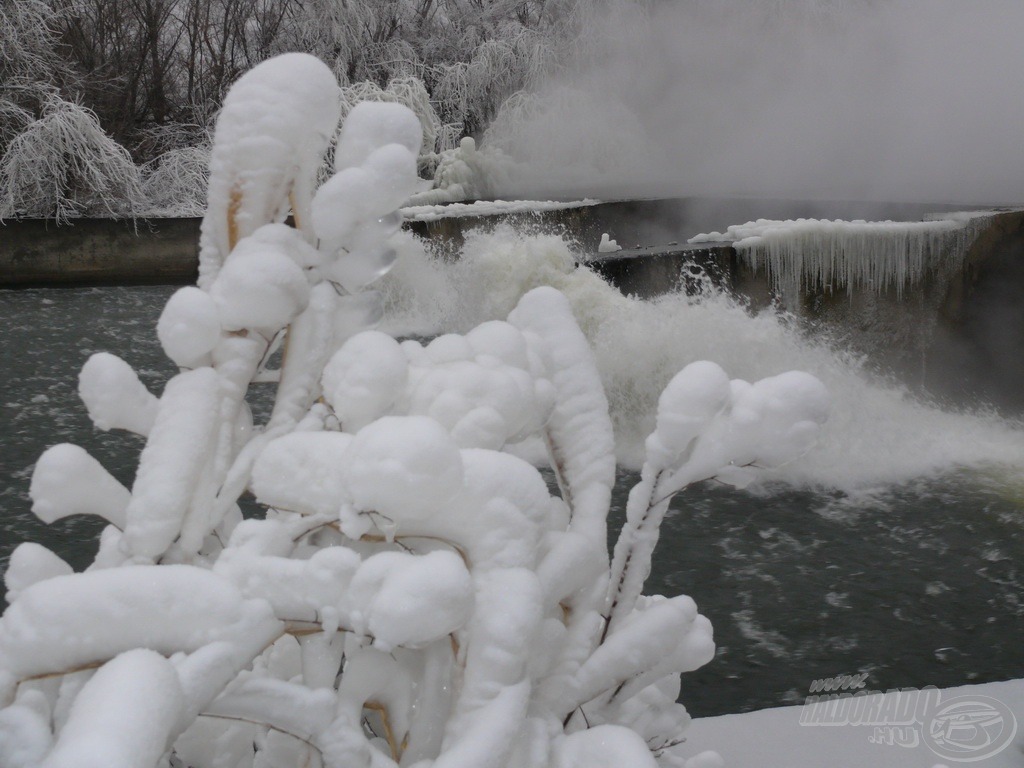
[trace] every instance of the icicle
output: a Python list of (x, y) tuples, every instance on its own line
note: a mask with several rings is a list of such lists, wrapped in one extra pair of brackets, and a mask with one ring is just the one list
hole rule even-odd
[(954, 214), (949, 217), (917, 222), (820, 220), (810, 219), (779, 221), (762, 219), (730, 227), (723, 233), (702, 234), (690, 239), (691, 243), (730, 241), (755, 272), (764, 269), (775, 288), (786, 301), (806, 290), (835, 290), (844, 285), (851, 296), (855, 288), (865, 288), (878, 295), (893, 288), (901, 299), (906, 287), (920, 283), (926, 276), (958, 267), (988, 214)]

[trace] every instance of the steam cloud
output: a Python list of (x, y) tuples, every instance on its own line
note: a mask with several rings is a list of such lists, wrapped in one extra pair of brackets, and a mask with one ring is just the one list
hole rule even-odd
[(572, 71), (547, 84), (529, 110), (501, 115), (486, 139), (537, 169), (519, 178), (517, 186), (545, 193), (658, 194), (877, 200), (987, 205), (1024, 203), (1024, 2), (1016, 0), (668, 0), (646, 13), (634, 2), (620, 3), (586, 31), (589, 45)]

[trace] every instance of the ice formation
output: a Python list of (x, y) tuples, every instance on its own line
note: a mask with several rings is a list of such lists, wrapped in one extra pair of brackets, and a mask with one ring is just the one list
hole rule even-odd
[(495, 216), (511, 214), (536, 213), (597, 205), (600, 201), (588, 198), (569, 202), (546, 200), (498, 200), (436, 204), (419, 203), (424, 197), (417, 195), (412, 198), (409, 205), (401, 209), (405, 219), (410, 221), (431, 222), (449, 218), (480, 216)]
[(486, 198), (492, 196), (492, 190), (504, 184), (515, 167), (514, 162), (497, 148), (478, 148), (473, 137), (464, 137), (456, 148), (441, 152), (437, 157), (437, 166), (434, 174), (433, 185), (430, 189), (419, 192), (411, 198), (410, 204), (414, 206), (428, 206)]
[(598, 253), (613, 253), (622, 250), (621, 246), (618, 245), (617, 241), (609, 237), (608, 233), (602, 233), (601, 240), (598, 247)]
[[(691, 765), (676, 750), (690, 717), (677, 701), (681, 675), (712, 659), (712, 627), (690, 598), (641, 596), (662, 516), (673, 493), (706, 478), (745, 483), (760, 467), (792, 461), (809, 449), (827, 412), (827, 397), (816, 378), (794, 372), (751, 384), (732, 380), (713, 363), (695, 363), (680, 373), (663, 397), (645, 466), (611, 563), (607, 551), (607, 518), (616, 470), (611, 420), (593, 354), (563, 293), (545, 286), (525, 293), (505, 320), (421, 342), (396, 340), (369, 327), (381, 316), (381, 297), (367, 287), (391, 266), (386, 254), (400, 202), (419, 186), (413, 154), (421, 136), (410, 111), (390, 104), (353, 109), (337, 149), (338, 171), (315, 192), (304, 187), (317, 165), (337, 88), (320, 63), (292, 54), (256, 67), (229, 93), (216, 135), (200, 284), (172, 296), (156, 328), (165, 351), (181, 368), (156, 399), (123, 361), (106, 354), (92, 357), (80, 375), (81, 397), (98, 427), (130, 429), (148, 438), (130, 491), (76, 445), (55, 445), (40, 458), (32, 479), (33, 510), (46, 523), (70, 514), (96, 514), (108, 520), (94, 564), (80, 574), (40, 545), (17, 548), (5, 578), (10, 606), (0, 620), (0, 766), (164, 766), (264, 768), (271, 766), (569, 768)], [(266, 424), (254, 425), (245, 397), (252, 381), (277, 382), (277, 397)], [(530, 440), (543, 445), (561, 493), (552, 495), (538, 469), (506, 449)], [(249, 491), (264, 508), (263, 518), (243, 520), (237, 501)], [(277, 223), (290, 195), (300, 229)], [(283, 338), (280, 367), (269, 363)]]
[(729, 227), (726, 231), (696, 235), (689, 243), (728, 242), (756, 269), (764, 269), (785, 298), (798, 296), (802, 287), (823, 290), (840, 290), (844, 285), (849, 293), (859, 286), (880, 293), (892, 288), (900, 295), (907, 286), (920, 282), (926, 274), (956, 267), (964, 257), (968, 246), (974, 241), (979, 217), (974, 215), (913, 222), (802, 219), (781, 221), (763, 219)]

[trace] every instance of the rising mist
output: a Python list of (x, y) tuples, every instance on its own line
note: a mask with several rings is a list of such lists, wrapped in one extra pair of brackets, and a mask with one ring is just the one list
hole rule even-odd
[(627, 0), (589, 22), (576, 65), (549, 81), (526, 111), (503, 113), (484, 140), (533, 165), (509, 186), (549, 194), (745, 196), (973, 204), (1024, 204), (1024, 5), (1020, 0), (716, 0), (667, 0), (648, 12)]

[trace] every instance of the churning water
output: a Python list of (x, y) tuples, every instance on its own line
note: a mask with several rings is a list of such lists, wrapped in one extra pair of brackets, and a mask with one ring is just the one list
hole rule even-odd
[[(915, 401), (897, 384), (871, 379), (861, 361), (803, 333), (788, 319), (768, 311), (755, 315), (728, 297), (672, 295), (646, 302), (623, 297), (586, 268), (577, 268), (574, 251), (559, 236), (521, 234), (501, 226), (493, 232), (471, 234), (457, 263), (426, 259), (419, 244), (406, 235), (397, 269), (384, 280), (388, 330), (401, 334), (431, 335), (506, 315), (524, 291), (543, 283), (566, 292), (595, 350), (613, 409), (622, 464), (635, 468), (658, 394), (674, 372), (694, 359), (714, 359), (734, 377), (752, 380), (792, 369), (808, 370), (823, 380), (833, 395), (833, 413), (818, 450), (751, 491), (737, 491), (710, 483), (679, 495), (663, 528), (648, 592), (691, 594), (714, 624), (719, 653), (712, 665), (684, 677), (683, 700), (697, 716), (796, 702), (813, 679), (869, 671), (869, 687), (948, 685), (1024, 676), (1024, 441), (1024, 427), (993, 414), (955, 413)], [(141, 439), (93, 431), (75, 393), (79, 368), (92, 352), (107, 350), (126, 358), (155, 392), (174, 371), (155, 341), (155, 323), (171, 287), (0, 291), (0, 322), (4, 323), (0, 470), (7, 479), (0, 489), (0, 567), (17, 543), (28, 538), (46, 544), (80, 568), (91, 559), (99, 524), (77, 518), (46, 528), (31, 515), (27, 492), (32, 467), (41, 450), (58, 441), (81, 443), (123, 482), (131, 483)], [(619, 522), (634, 472), (622, 470), (613, 517)]]

